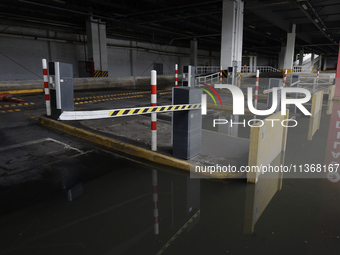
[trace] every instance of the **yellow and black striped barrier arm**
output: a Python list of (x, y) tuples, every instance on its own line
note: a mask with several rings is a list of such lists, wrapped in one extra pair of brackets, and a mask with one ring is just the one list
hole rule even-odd
[(117, 116), (132, 115), (141, 114), (154, 113), (163, 112), (174, 111), (185, 110), (196, 109), (200, 109), (201, 104), (194, 104), (190, 105), (182, 105), (166, 106), (152, 107), (129, 109), (123, 110), (125, 109), (120, 110), (110, 111), (110, 117)]
[(156, 255), (161, 255), (172, 243), (189, 225), (192, 222), (200, 215), (200, 210), (198, 210), (184, 225), (172, 238), (168, 241)]
[(115, 117), (129, 116), (136, 115), (154, 113), (170, 112), (175, 111), (190, 110), (197, 109), (201, 109), (201, 104), (183, 104), (181, 105), (169, 105), (165, 106), (143, 107), (136, 108), (118, 109), (109, 110), (87, 111), (65, 111), (60, 115), (59, 120), (80, 120), (97, 119)]

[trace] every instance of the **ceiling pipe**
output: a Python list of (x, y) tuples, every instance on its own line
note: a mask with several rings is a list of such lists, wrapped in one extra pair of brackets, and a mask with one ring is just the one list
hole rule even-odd
[(247, 5), (245, 5), (245, 9), (258, 8), (265, 8), (274, 6), (283, 5), (287, 5), (292, 3), (289, 1), (282, 1), (280, 2), (276, 2), (264, 4)]

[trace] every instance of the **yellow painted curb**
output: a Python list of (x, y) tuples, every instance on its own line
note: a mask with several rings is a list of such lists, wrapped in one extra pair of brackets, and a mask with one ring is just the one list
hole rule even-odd
[(3, 93), (18, 94), (34, 93), (38, 93), (42, 92), (40, 93), (44, 92), (43, 89), (30, 89), (28, 90), (20, 90), (4, 91), (0, 91), (0, 93)]
[(44, 125), (58, 130), (66, 133), (86, 140), (98, 144), (107, 148), (122, 152), (126, 154), (139, 157), (159, 164), (184, 170), (190, 172), (190, 166), (194, 166), (187, 162), (161, 154), (157, 152), (152, 151), (129, 144), (115, 140), (116, 139), (109, 138), (87, 131), (77, 128), (73, 127), (62, 122), (50, 119), (44, 116), (40, 116), (40, 123)]
[(287, 73), (292, 73), (293, 71), (293, 69), (279, 69), (283, 74), (283, 76), (286, 70), (287, 70)]
[[(62, 122), (51, 119), (41, 115), (40, 120), (39, 120), (41, 124), (46, 126), (63, 132), (76, 137), (83, 139), (113, 150), (118, 151), (131, 156), (136, 157), (150, 161), (155, 163), (190, 172), (190, 168), (194, 168), (194, 165), (183, 160), (178, 159), (136, 146), (116, 140), (115, 139), (106, 137), (68, 125)], [(244, 173), (233, 173), (235, 174), (227, 173), (216, 173), (212, 174), (207, 174), (203, 176), (206, 178), (229, 178), (244, 177)]]

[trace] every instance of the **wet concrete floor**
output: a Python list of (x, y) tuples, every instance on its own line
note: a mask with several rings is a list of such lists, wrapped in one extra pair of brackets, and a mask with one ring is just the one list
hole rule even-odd
[[(257, 184), (247, 184), (245, 179), (225, 180), (191, 179), (187, 173), (149, 163), (133, 161), (92, 144), (42, 126), (34, 119), (44, 113), (43, 95), (22, 95), (21, 97), (36, 104), (22, 107), (20, 112), (13, 111), (0, 114), (0, 199), (1, 203), (0, 214), (0, 254), (210, 254), (340, 254), (339, 182), (336, 177), (328, 178), (322, 175), (315, 178), (308, 175), (283, 177), (281, 187), (279, 176), (261, 179)], [(297, 116), (298, 126), (288, 130), (287, 150), (280, 160), (286, 165), (325, 164), (329, 153), (327, 142), (333, 139), (329, 127), (338, 106), (333, 106), (333, 115), (327, 115), (325, 105), (320, 120), (320, 128), (309, 141), (310, 117)], [(246, 137), (249, 132), (241, 126), (237, 129), (225, 128), (216, 132), (228, 132), (232, 135)], [(118, 105), (119, 99), (92, 104), (75, 105), (80, 108), (103, 107), (114, 104)], [(147, 104), (147, 98), (132, 99), (126, 98), (124, 102), (125, 107)], [(87, 92), (78, 92), (79, 96), (85, 97)], [(158, 224), (155, 224), (155, 213), (158, 213)], [(208, 130), (210, 121), (204, 124)], [(106, 94), (100, 91), (91, 94)], [(212, 112), (217, 115), (227, 114)]]

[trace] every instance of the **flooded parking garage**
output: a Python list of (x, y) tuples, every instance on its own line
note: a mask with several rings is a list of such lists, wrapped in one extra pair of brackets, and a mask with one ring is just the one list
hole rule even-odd
[[(189, 254), (243, 254), (271, 252), (276, 254), (299, 253), (318, 254), (322, 252), (333, 253), (338, 252), (339, 235), (338, 226), (338, 182), (326, 176), (289, 176), (273, 173), (261, 175), (256, 184), (247, 183), (245, 177), (234, 179), (190, 178), (190, 173), (144, 161), (127, 159), (123, 154), (119, 155), (102, 147), (41, 126), (33, 118), (25, 117), (20, 111), (1, 115), (10, 114), (13, 121), (6, 124), (2, 121), (2, 134), (6, 133), (1, 149), (1, 165), (0, 194), (2, 203), (1, 212), (1, 233), (2, 239), (1, 254)], [(288, 130), (287, 148), (285, 153), (279, 155), (272, 164), (283, 165), (325, 164), (327, 155), (327, 142), (335, 132), (330, 129), (331, 117), (337, 115), (327, 115), (327, 101), (323, 101), (324, 107), (321, 115), (319, 128), (309, 141), (310, 118), (303, 116), (296, 116), (299, 126)], [(211, 131), (236, 136), (235, 129), (217, 127)], [(43, 106), (31, 106), (30, 113), (38, 113), (43, 110)], [(239, 125), (237, 137), (248, 132)], [(212, 120), (207, 116), (207, 123)]]
[(274, 1), (270, 0), (184, 0), (178, 1), (156, 0), (33, 0), (25, 1), (1, 0), (0, 8), (0, 254), (273, 254), (339, 254), (339, 223), (340, 103), (340, 73), (339, 42), (340, 2), (336, 0), (319, 1), (311, 0)]

